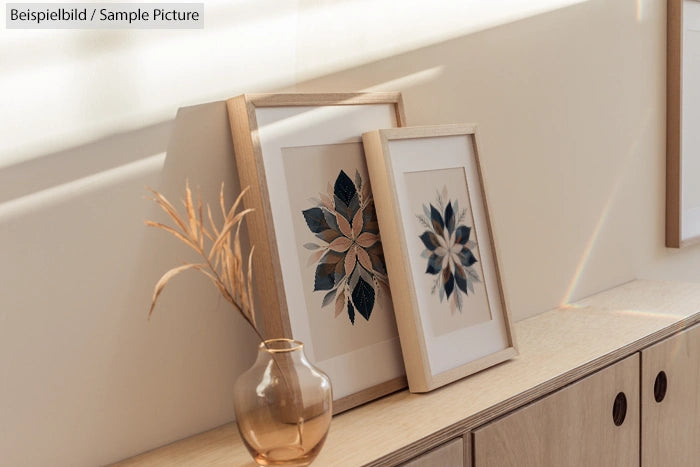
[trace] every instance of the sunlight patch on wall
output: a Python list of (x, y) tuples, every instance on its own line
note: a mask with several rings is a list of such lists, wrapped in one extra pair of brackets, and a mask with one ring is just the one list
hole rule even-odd
[(380, 91), (392, 91), (401, 90), (437, 79), (442, 74), (444, 67), (442, 66), (436, 66), (387, 81), (369, 87), (362, 90), (367, 92)]
[(102, 137), (174, 118), (178, 108), (227, 98), (243, 92), (260, 92), (293, 83), (295, 74), (296, 2), (288, 8), (275, 8), (276, 0), (245, 0), (230, 2), (218, 0), (205, 2), (205, 28), (200, 30), (5, 30), (0, 37), (0, 122), (0, 167), (14, 164), (47, 153), (52, 153)]
[(497, 0), (493, 1), (475, 0), (437, 0), (427, 3), (420, 0), (406, 0), (398, 3), (394, 0), (358, 0), (348, 1), (326, 0), (300, 0), (298, 55), (298, 80), (308, 79), (384, 58), (451, 39), (583, 2), (587, 0)]
[(635, 156), (639, 154), (640, 146), (644, 141), (643, 136), (651, 126), (653, 119), (653, 113), (651, 108), (645, 113), (642, 123), (639, 127), (640, 131), (637, 137), (632, 142), (623, 157), (620, 167), (624, 168), (618, 174), (611, 187), (610, 192), (601, 210), (597, 221), (590, 235), (565, 293), (560, 302), (560, 307), (565, 307), (576, 299), (577, 288), (581, 281), (587, 266), (594, 252), (595, 247), (608, 220), (611, 211), (615, 203), (618, 202), (618, 195), (625, 181), (630, 174), (627, 170)]
[(349, 68), (484, 29), (579, 3), (586, 0), (502, 0), (486, 2), (482, 0), (437, 0), (429, 4), (415, 0), (400, 2), (385, 0), (296, 0), (285, 2), (272, 0), (205, 1), (205, 28), (201, 30), (6, 30), (0, 38), (0, 121), (0, 168), (90, 141), (100, 137), (172, 119), (179, 107), (228, 98), (244, 92), (270, 92), (330, 72)]

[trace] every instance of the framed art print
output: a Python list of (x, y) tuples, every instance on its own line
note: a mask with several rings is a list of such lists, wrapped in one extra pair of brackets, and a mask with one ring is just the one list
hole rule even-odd
[(255, 209), (247, 219), (250, 241), (255, 246), (254, 267), (260, 309), (267, 337), (287, 337), (303, 341), (308, 357), (331, 377), (335, 399), (333, 408), (336, 413), (405, 387), (406, 381), (373, 196), (368, 176), (361, 136), (363, 132), (377, 128), (402, 126), (404, 122), (400, 93), (360, 93), (356, 94), (278, 94), (242, 95), (227, 101), (241, 187), (251, 187), (245, 199), (246, 206)]
[(442, 125), (435, 126), (377, 130), (363, 134), (363, 138), (378, 215), (409, 387), (412, 392), (426, 392), (515, 356), (517, 352), (499, 269), (496, 246), (491, 227), (479, 160), (476, 125)]
[(667, 0), (667, 79), (666, 198), (666, 247), (678, 248), (700, 242), (700, 150), (700, 133), (696, 130), (700, 124), (700, 36), (700, 2), (693, 0)]

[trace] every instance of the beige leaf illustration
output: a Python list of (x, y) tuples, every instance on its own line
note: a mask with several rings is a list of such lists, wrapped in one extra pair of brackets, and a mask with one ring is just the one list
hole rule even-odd
[(338, 237), (329, 244), (328, 247), (330, 250), (338, 252), (346, 252), (352, 245), (352, 240), (346, 237)]
[(353, 218), (352, 223), (352, 238), (354, 239), (358, 237), (362, 231), (363, 225), (363, 211), (359, 209)]
[(376, 235), (368, 232), (364, 232), (357, 238), (356, 243), (364, 248), (368, 248), (375, 244), (378, 240), (380, 238)]
[(356, 248), (357, 257), (361, 265), (368, 271), (373, 271), (373, 269), (371, 261), (368, 254), (365, 250), (361, 248)]
[(357, 253), (356, 255), (357, 248), (355, 247), (347, 252), (345, 259), (345, 268), (346, 276), (349, 277), (355, 267), (357, 259)]
[(309, 257), (306, 264), (307, 267), (316, 264), (326, 252), (326, 250), (324, 249), (319, 249), (309, 256)]
[(335, 213), (337, 223), (340, 230), (346, 237), (351, 238), (352, 236), (352, 230), (349, 222), (339, 213)]

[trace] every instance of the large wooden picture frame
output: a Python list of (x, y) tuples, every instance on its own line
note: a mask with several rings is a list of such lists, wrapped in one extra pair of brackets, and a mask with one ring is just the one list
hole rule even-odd
[(308, 357), (331, 377), (334, 394), (334, 414), (405, 387), (406, 381), (392, 304), (361, 138), (363, 132), (378, 128), (404, 126), (403, 106), (400, 93), (341, 93), (336, 94), (270, 94), (242, 95), (228, 100), (228, 107), (238, 171), (242, 187), (251, 187), (245, 198), (246, 207), (254, 208), (247, 222), (251, 243), (255, 245), (254, 267), (260, 310), (267, 336), (303, 340)]
[(667, 125), (666, 200), (666, 247), (678, 248), (700, 242), (700, 160), (700, 134), (697, 130), (700, 123), (700, 54), (700, 2), (693, 0), (667, 0)]
[(375, 197), (409, 386), (411, 392), (426, 392), (515, 356), (517, 352), (500, 272), (495, 241), (491, 227), (479, 160), (476, 125), (441, 125), (435, 126), (377, 130), (363, 134), (366, 156)]

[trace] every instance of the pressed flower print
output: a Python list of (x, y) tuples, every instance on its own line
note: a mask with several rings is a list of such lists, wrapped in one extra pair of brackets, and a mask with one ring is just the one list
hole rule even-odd
[(419, 237), (424, 247), (421, 256), (427, 260), (425, 274), (435, 276), (430, 293), (439, 295), (440, 302), (447, 301), (450, 305), (452, 312), (463, 312), (464, 297), (475, 293), (474, 284), (482, 281), (474, 267), (478, 261), (474, 253), (477, 244), (472, 238), (472, 226), (466, 223), (468, 217), (466, 207), (460, 210), (459, 200), (450, 198), (446, 185), (441, 191), (437, 193), (434, 201), (422, 204), (422, 213), (416, 215), (417, 219), (424, 231)]
[(308, 228), (319, 241), (304, 243), (304, 248), (311, 251), (307, 264), (315, 267), (313, 291), (324, 293), (322, 308), (333, 306), (336, 318), (345, 314), (354, 326), (357, 314), (369, 321), (382, 288), (388, 290), (386, 270), (372, 195), (368, 184), (363, 181), (360, 173), (356, 171), (352, 180), (345, 171), (340, 170), (335, 180), (328, 183), (327, 192), (319, 194), (319, 199), (314, 200), (314, 206), (302, 212)]

